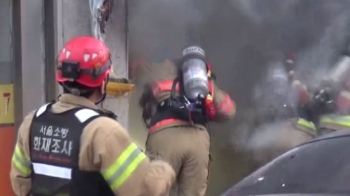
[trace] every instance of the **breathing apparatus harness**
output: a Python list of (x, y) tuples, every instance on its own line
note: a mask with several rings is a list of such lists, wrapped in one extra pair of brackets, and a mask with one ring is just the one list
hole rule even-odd
[[(191, 125), (198, 124), (205, 126), (209, 120), (215, 118), (216, 114), (216, 108), (213, 100), (214, 92), (213, 80), (215, 80), (215, 76), (212, 72), (211, 66), (206, 60), (206, 59), (199, 55), (193, 54), (187, 56), (182, 59), (180, 64), (177, 64), (178, 68), (178, 75), (173, 81), (170, 97), (157, 105), (157, 112), (146, 125), (149, 128), (153, 126), (159, 122), (163, 120), (170, 119), (176, 119), (185, 121), (190, 123)], [(209, 93), (206, 95), (199, 94), (195, 100), (190, 100), (185, 96), (183, 82), (183, 73), (181, 67), (182, 63), (191, 58), (198, 58), (206, 62), (207, 68), (208, 85), (209, 89)], [(176, 86), (179, 85), (179, 95), (176, 94)]]

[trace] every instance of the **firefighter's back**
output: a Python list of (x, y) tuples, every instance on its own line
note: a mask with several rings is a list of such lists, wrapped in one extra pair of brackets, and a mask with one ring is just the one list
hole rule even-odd
[[(208, 131), (200, 127), (181, 125), (175, 125), (169, 124), (169, 125), (152, 134), (152, 136), (148, 138), (146, 145), (148, 156), (152, 159), (164, 160), (171, 164), (177, 175), (177, 181), (171, 192), (171, 195), (191, 195), (196, 196), (205, 195), (207, 182), (202, 180), (206, 180), (208, 176), (209, 150), (210, 144)], [(181, 187), (178, 191), (177, 187)]]

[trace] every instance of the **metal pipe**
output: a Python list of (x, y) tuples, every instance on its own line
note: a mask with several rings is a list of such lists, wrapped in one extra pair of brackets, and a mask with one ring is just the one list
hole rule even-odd
[(13, 23), (12, 32), (12, 40), (13, 40), (12, 44), (13, 48), (12, 53), (13, 70), (14, 86), (14, 91), (15, 113), (15, 130), (19, 130), (18, 129), (23, 118), (23, 109), (22, 94), (23, 96), (22, 89), (22, 71), (21, 67), (22, 63), (21, 46), (21, 18), (20, 13), (21, 1), (19, 0), (16, 0), (12, 1), (12, 19)]
[(126, 71), (127, 72), (126, 75), (127, 76), (129, 77), (129, 67), (130, 69), (129, 64), (129, 26), (128, 21), (129, 13), (128, 0), (124, 0), (125, 8), (125, 59), (127, 68)]
[(43, 9), (44, 15), (44, 43), (45, 51), (44, 49), (45, 59), (44, 71), (45, 75), (45, 102), (48, 102), (56, 99), (56, 94), (57, 94), (56, 90), (55, 71), (55, 64), (56, 64), (55, 60), (56, 56), (55, 51), (56, 51), (55, 44), (54, 39), (55, 41), (55, 26), (54, 28), (55, 23), (54, 8), (55, 10), (54, 1), (43, 1), (44, 5), (44, 11)]

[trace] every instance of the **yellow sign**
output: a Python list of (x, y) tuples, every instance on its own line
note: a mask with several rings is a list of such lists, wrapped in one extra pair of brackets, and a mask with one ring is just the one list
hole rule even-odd
[(14, 122), (14, 101), (13, 84), (7, 84), (3, 85), (0, 85), (0, 125), (3, 124), (13, 124)]

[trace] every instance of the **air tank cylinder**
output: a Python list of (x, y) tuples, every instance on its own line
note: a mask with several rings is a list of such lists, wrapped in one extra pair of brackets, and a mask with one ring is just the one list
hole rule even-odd
[(182, 67), (181, 67), (183, 75), (183, 83), (184, 91), (186, 98), (193, 101), (198, 98), (203, 97), (202, 98), (207, 96), (209, 92), (208, 82), (208, 78), (207, 71), (208, 73), (207, 65), (205, 61), (205, 53), (203, 49), (197, 46), (191, 46), (183, 49)]

